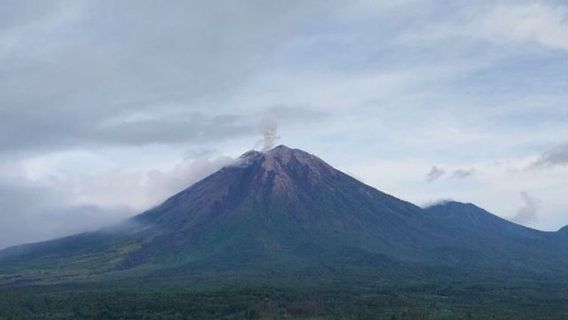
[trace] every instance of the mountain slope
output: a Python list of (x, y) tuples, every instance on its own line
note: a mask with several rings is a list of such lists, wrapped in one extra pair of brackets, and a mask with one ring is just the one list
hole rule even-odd
[(311, 274), (320, 278), (323, 271), (387, 278), (413, 276), (431, 272), (446, 273), (450, 270), (465, 272), (490, 271), (494, 273), (513, 270), (531, 274), (556, 274), (567, 266), (565, 249), (548, 234), (512, 224), (472, 205), (453, 203), (423, 209), (372, 188), (335, 169), (317, 157), (300, 150), (280, 146), (264, 153), (251, 151), (244, 154), (233, 164), (223, 168), (157, 206), (117, 227), (36, 244), (26, 245), (0, 251), (0, 279), (26, 279), (32, 281), (65, 281), (106, 277), (131, 277), (152, 276), (160, 278), (187, 276), (197, 277), (213, 273), (233, 277), (237, 274), (265, 275), (273, 279), (275, 274)]
[(425, 211), (446, 225), (464, 232), (466, 229), (470, 236), (477, 235), (477, 237), (508, 239), (514, 239), (518, 240), (522, 239), (533, 240), (535, 241), (549, 239), (549, 233), (536, 230), (508, 221), (470, 203), (463, 203), (450, 201), (425, 208)]
[(561, 244), (567, 247), (568, 247), (568, 226), (566, 226), (562, 228), (555, 233), (556, 237)]
[(156, 232), (151, 241), (144, 242), (141, 248), (127, 257), (122, 267), (132, 267), (162, 257), (178, 260), (184, 256), (189, 260), (213, 261), (222, 266), (230, 256), (232, 262), (243, 261), (249, 264), (263, 264), (285, 258), (286, 262), (298, 261), (302, 265), (316, 260), (325, 255), (332, 256), (351, 248), (401, 258), (411, 259), (420, 245), (418, 239), (428, 238), (434, 242), (433, 233), (426, 231), (433, 226), (420, 208), (373, 189), (336, 170), (316, 157), (302, 151), (280, 146), (266, 153), (250, 152), (243, 155), (237, 164), (226, 167), (168, 200), (162, 205), (135, 218), (136, 223), (150, 226)]
[(450, 201), (425, 208), (425, 211), (453, 232), (454, 244), (460, 247), (482, 252), (494, 262), (500, 264), (504, 268), (529, 269), (536, 273), (549, 271), (553, 273), (563, 268), (568, 247), (562, 241), (558, 241), (555, 233), (539, 231), (513, 223), (490, 213), (470, 203), (463, 203)]

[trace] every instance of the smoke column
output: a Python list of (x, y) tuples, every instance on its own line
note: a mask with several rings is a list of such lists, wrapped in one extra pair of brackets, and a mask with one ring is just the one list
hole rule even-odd
[(266, 120), (261, 123), (260, 127), (260, 131), (263, 135), (263, 147), (262, 151), (266, 151), (271, 149), (279, 138), (280, 138), (277, 134), (277, 124), (275, 121), (271, 120)]

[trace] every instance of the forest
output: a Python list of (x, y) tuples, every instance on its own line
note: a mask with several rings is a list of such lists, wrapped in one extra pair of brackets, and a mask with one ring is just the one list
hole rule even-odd
[(315, 286), (301, 286), (276, 289), (270, 285), (245, 287), (239, 286), (196, 288), (175, 284), (132, 283), (119, 286), (108, 284), (86, 284), (10, 287), (0, 288), (0, 320), (30, 319), (347, 319), (429, 319), (566, 319), (568, 315), (568, 290), (561, 286), (540, 288), (536, 285), (500, 286), (479, 283), (466, 285), (418, 283), (379, 288), (371, 286), (349, 287)]

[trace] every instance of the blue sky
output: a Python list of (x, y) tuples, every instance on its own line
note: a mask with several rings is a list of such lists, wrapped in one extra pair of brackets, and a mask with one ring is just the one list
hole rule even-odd
[(567, 179), (568, 171), (568, 5), (565, 1), (389, 1), (242, 1), (170, 1), (164, 4), (151, 1), (7, 1), (0, 5), (0, 247), (30, 241), (36, 241), (108, 225), (146, 209), (232, 160), (249, 149), (261, 147), (261, 131), (267, 124), (278, 127), (279, 142), (314, 153), (336, 167), (381, 190), (421, 205), (447, 199), (474, 203), (505, 218), (542, 230), (555, 230), (568, 223)]

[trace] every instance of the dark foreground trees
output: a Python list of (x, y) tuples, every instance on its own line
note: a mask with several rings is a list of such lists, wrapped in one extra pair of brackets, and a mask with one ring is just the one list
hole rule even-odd
[(0, 288), (0, 319), (208, 319), (385, 319), (389, 320), (456, 319), (568, 319), (568, 294), (561, 289), (555, 292), (554, 298), (550, 298), (550, 288), (525, 287), (507, 288), (496, 286), (457, 287), (429, 286), (379, 289), (375, 288), (340, 288), (324, 287), (275, 289), (270, 287), (197, 289), (181, 286), (134, 284), (122, 288), (89, 285)]

